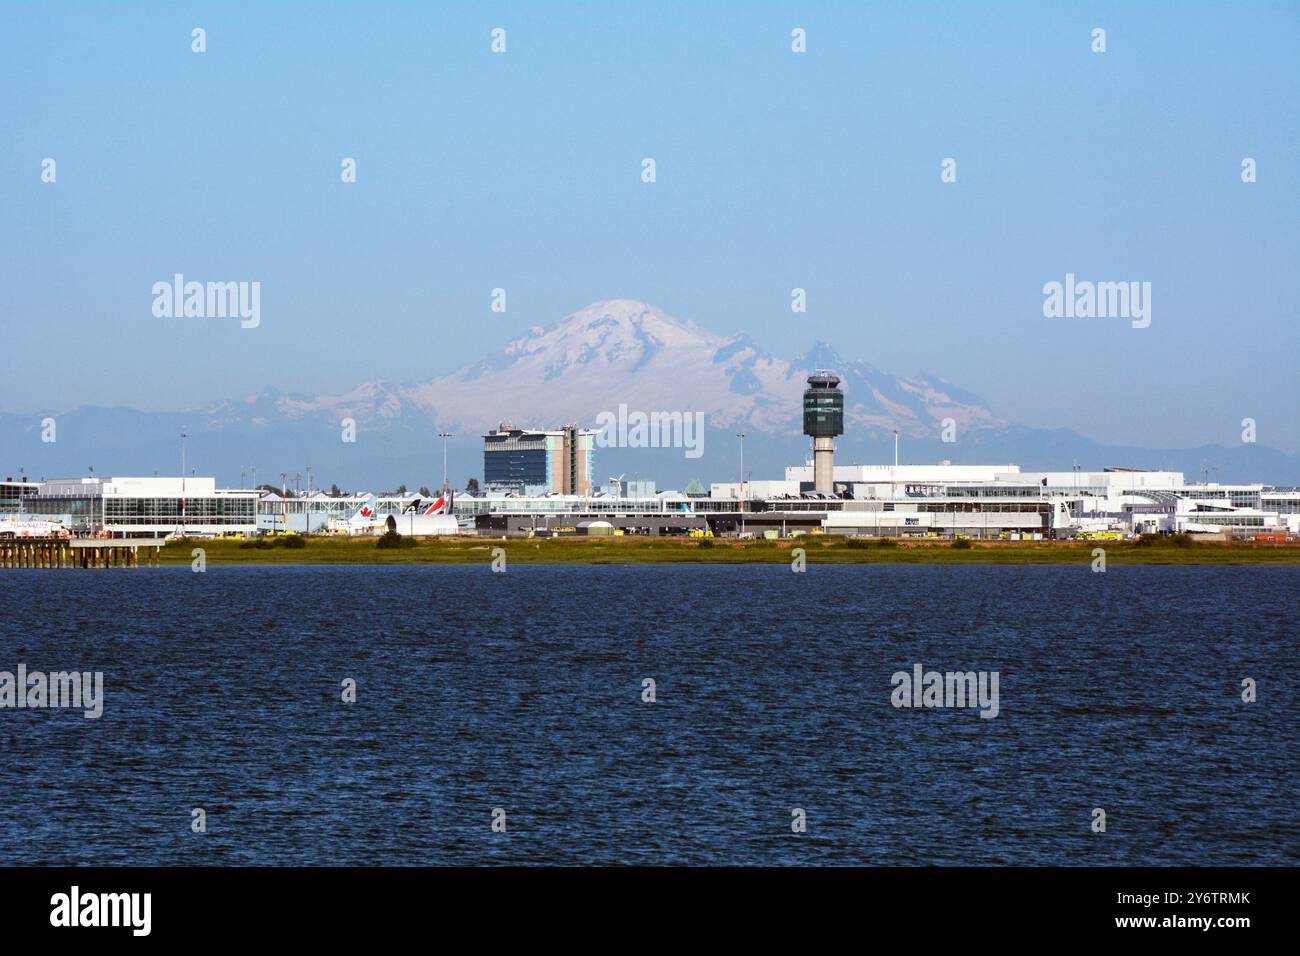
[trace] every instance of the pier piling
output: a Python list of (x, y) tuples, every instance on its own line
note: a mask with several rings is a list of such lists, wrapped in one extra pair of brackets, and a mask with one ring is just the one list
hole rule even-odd
[(137, 568), (141, 566), (141, 550), (145, 548), (144, 566), (160, 567), (159, 556), (163, 541), (159, 539), (0, 538), (0, 569), (23, 568)]

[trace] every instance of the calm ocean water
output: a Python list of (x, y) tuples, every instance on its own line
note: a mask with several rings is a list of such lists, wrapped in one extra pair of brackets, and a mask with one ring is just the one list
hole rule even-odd
[[(1299, 570), (1272, 568), (1043, 567), (815, 566), (797, 575), (784, 566), (515, 566), (497, 575), (482, 567), (322, 567), (3, 572), (0, 576), (0, 669), (103, 671), (104, 716), (89, 721), (78, 711), (0, 709), (0, 862), (13, 863), (252, 864), (692, 863), (739, 864), (1275, 864), (1300, 862)], [(891, 707), (891, 674), (917, 663), (939, 670), (998, 670), (1001, 714), (990, 721), (973, 710), (910, 710)], [(1241, 702), (1241, 678), (1258, 681), (1258, 702)], [(193, 807), (206, 810), (208, 833), (190, 832)], [(1093, 807), (1106, 809), (1107, 833), (1090, 832)], [(340, 702), (343, 679), (356, 679), (358, 702)], [(657, 703), (640, 701), (644, 677), (656, 680)], [(806, 810), (807, 833), (790, 831), (794, 807)], [(506, 833), (490, 830), (494, 807), (506, 810)]]

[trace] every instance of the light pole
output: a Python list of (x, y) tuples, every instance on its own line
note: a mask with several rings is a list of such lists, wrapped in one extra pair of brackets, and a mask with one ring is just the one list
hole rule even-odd
[(740, 533), (744, 533), (745, 489), (744, 452), (744, 445), (745, 433), (741, 432), (736, 434), (740, 442), (740, 478), (739, 497), (740, 519)]
[[(891, 475), (891, 495), (895, 500), (897, 497), (897, 478), (896, 474), (899, 461), (899, 431), (896, 427), (893, 431), (894, 439), (894, 469)], [(832, 477), (832, 485), (833, 483), (833, 475)]]
[(185, 481), (186, 469), (186, 446), (187, 432), (183, 431), (180, 433), (181, 445), (181, 457), (182, 461), (181, 476), (181, 536), (185, 537), (186, 499), (186, 485)]
[(447, 440), (453, 436), (451, 433), (439, 432), (438, 435), (443, 441), (444, 460), (444, 468), (442, 492), (444, 499), (447, 493)]

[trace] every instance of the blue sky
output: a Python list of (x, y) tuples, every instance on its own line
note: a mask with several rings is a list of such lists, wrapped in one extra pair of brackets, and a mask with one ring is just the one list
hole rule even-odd
[[(6, 5), (0, 9), (0, 249), (6, 374), (0, 378), (0, 410), (20, 411), (97, 404), (176, 409), (273, 386), (310, 393), (340, 391), (367, 379), (418, 380), (448, 371), (600, 297), (637, 297), (724, 334), (746, 333), (775, 354), (794, 355), (820, 339), (894, 373), (930, 372), (983, 396), (1003, 418), (1030, 425), (1072, 427), (1099, 440), (1159, 447), (1238, 442), (1241, 418), (1257, 418), (1261, 444), (1300, 450), (1300, 184), (1300, 3), (1131, 3), (1116, 4), (685, 4), (134, 4)], [(155, 319), (150, 287), (178, 272), (197, 279), (262, 281), (262, 325)], [(1082, 279), (1151, 281), (1152, 324), (1043, 318), (1041, 286), (1070, 272)], [(489, 53), (491, 28), (507, 29), (508, 54)], [(491, 288), (508, 289), (508, 313), (489, 312)], [(807, 288), (808, 313), (790, 313), (790, 289)], [(341, 158), (357, 158), (358, 183), (340, 183)], [(808, 53), (790, 52), (791, 28), (807, 29)], [(940, 183), (939, 162), (957, 158), (958, 182)], [(190, 52), (192, 27), (206, 28), (208, 53)], [(1257, 159), (1258, 182), (1241, 183), (1241, 158)], [(42, 158), (57, 159), (57, 184), (40, 182)], [(1090, 30), (1107, 29), (1107, 53), (1090, 52)], [(656, 159), (658, 182), (640, 182), (640, 160)]]

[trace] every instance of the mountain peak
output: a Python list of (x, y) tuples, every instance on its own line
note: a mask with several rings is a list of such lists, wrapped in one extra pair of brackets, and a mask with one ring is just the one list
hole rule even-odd
[(902, 427), (919, 436), (931, 432), (937, 409), (970, 424), (992, 424), (992, 417), (976, 398), (971, 409), (955, 409), (954, 397), (936, 384), (899, 379), (859, 361), (847, 361), (823, 341), (793, 361), (768, 354), (745, 335), (724, 337), (634, 298), (599, 299), (543, 328), (533, 327), (500, 350), (453, 373), (403, 390), (403, 396), (430, 417), (474, 427), (505, 419), (549, 425), (571, 421), (591, 421), (601, 411), (625, 405), (633, 409), (700, 411), (718, 428), (739, 424), (776, 433), (797, 430), (801, 395), (807, 374), (817, 368), (832, 368), (844, 378), (851, 405), (845, 417), (866, 428)]
[(846, 363), (832, 345), (818, 339), (807, 352), (795, 359), (795, 365), (804, 367), (810, 370), (827, 369), (844, 376)]
[(597, 300), (585, 307), (572, 314), (577, 315), (593, 312), (600, 312), (630, 315), (648, 312), (663, 312), (652, 305), (643, 301), (629, 298), (621, 297)]
[(601, 299), (563, 318), (544, 331), (561, 330), (567, 334), (586, 334), (590, 332), (634, 340), (653, 340), (661, 346), (698, 345), (717, 346), (722, 340), (702, 329), (693, 322), (677, 318), (646, 302), (628, 298)]

